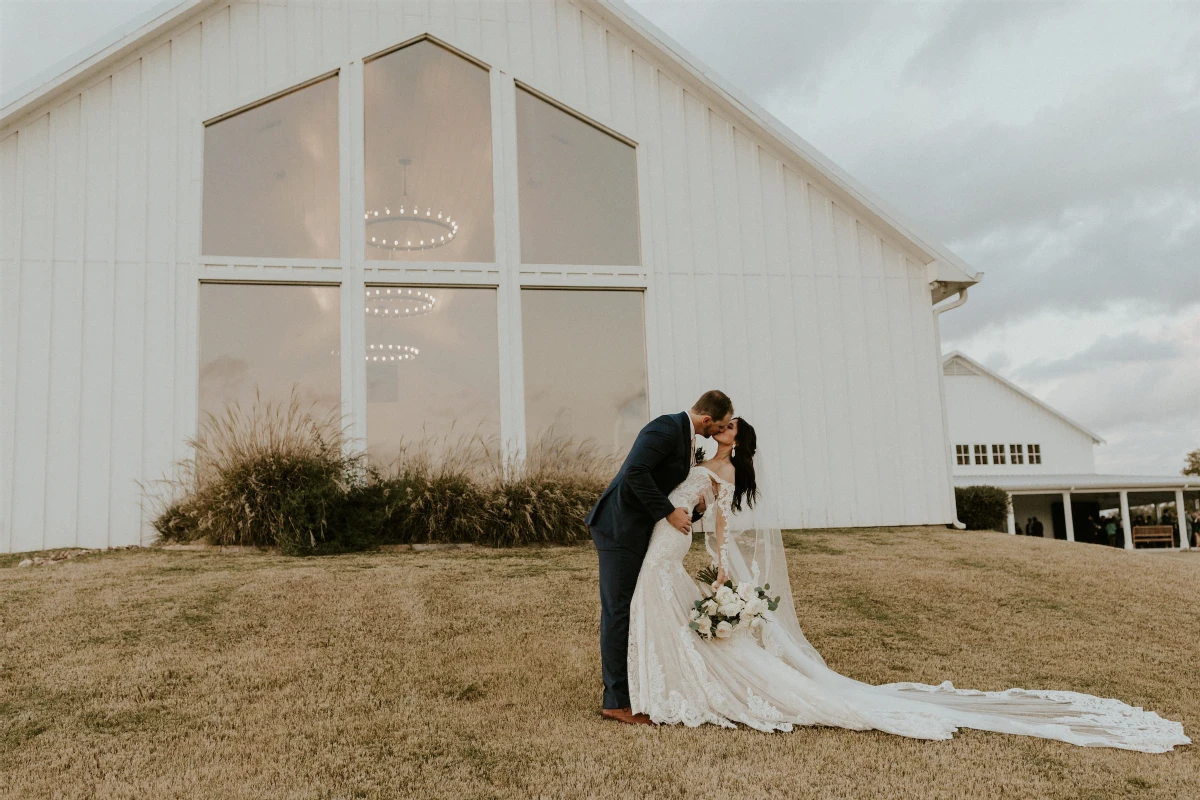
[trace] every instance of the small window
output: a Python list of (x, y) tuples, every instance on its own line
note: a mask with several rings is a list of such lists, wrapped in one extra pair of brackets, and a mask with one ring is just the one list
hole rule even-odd
[(1029, 444), (1028, 446), (1029, 464), (1041, 464), (1042, 462), (1040, 448), (1040, 444)]
[(957, 465), (970, 465), (970, 446), (961, 444), (956, 446)]
[(982, 444), (977, 444), (974, 446), (975, 464), (988, 464), (987, 446)]
[(1019, 444), (1010, 444), (1009, 446), (1011, 463), (1015, 465), (1023, 464), (1024, 460), (1023, 445)]
[(1006, 463), (1005, 447), (1001, 444), (992, 444), (992, 450), (993, 464), (1002, 465)]

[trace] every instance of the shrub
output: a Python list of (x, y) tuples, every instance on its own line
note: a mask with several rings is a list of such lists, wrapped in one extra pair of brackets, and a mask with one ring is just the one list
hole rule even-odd
[(1004, 530), (1009, 511), (1009, 500), (1006, 492), (996, 487), (980, 485), (981, 486), (956, 487), (955, 496), (959, 520), (970, 530)]
[(533, 542), (567, 544), (590, 539), (584, 520), (604, 489), (615, 467), (613, 460), (603, 456), (593, 442), (575, 443), (552, 432), (540, 437), (522, 463), (510, 465), (507, 471), (495, 479), (490, 492), (489, 523), (484, 539), (490, 545), (501, 546)]
[(199, 435), (190, 442), (195, 456), (182, 465), (181, 476), (169, 484), (176, 491), (154, 523), (162, 538), (184, 541), (203, 538), (213, 544), (277, 546), (285, 553), (310, 553), (333, 538), (331, 522), (344, 515), (347, 496), (365, 483), (357, 460), (342, 454), (342, 434), (333, 415), (317, 416), (302, 408), (294, 395), (287, 404), (262, 403), (258, 398), (247, 412), (235, 403), (220, 416), (210, 415), (202, 424)]

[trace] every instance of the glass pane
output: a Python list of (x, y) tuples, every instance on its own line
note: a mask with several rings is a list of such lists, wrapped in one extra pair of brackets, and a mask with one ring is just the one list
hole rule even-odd
[(368, 259), (468, 262), (493, 262), (494, 256), (490, 81), (486, 70), (430, 42), (422, 41), (367, 63), (365, 70), (365, 148), (366, 254)]
[(494, 289), (369, 286), (366, 299), (367, 421), (369, 454), (378, 463), (390, 463), (398, 454), (402, 443), (416, 445), (424, 440), (436, 453), (440, 443), (478, 435), (494, 444), (499, 438), (499, 359), (497, 341), (497, 297)]
[(335, 259), (339, 257), (339, 169), (337, 77), (332, 77), (206, 127), (204, 136), (203, 253), (208, 255)]
[(607, 452), (623, 456), (648, 418), (647, 383), (644, 336), (643, 297), (639, 291), (522, 290), (522, 307), (527, 440), (531, 448), (542, 435), (564, 436), (579, 441), (594, 439)]
[(226, 404), (237, 402), (246, 410), (253, 404), (257, 391), (264, 402), (287, 403), (294, 386), (297, 398), (305, 409), (315, 403), (318, 414), (341, 410), (339, 341), (340, 337), (339, 288), (335, 286), (258, 285), (250, 284), (201, 284), (200, 289), (199, 316), (200, 373), (199, 378), (199, 408), (202, 418), (205, 413), (222, 414)]
[(639, 265), (640, 261), (635, 149), (518, 87), (516, 95), (521, 251), (521, 261), (527, 264)]

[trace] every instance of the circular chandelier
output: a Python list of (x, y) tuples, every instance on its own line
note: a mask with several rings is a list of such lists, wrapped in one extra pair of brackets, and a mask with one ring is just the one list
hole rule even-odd
[[(369, 210), (364, 215), (367, 230), (368, 246), (394, 251), (417, 251), (437, 248), (450, 243), (458, 233), (458, 223), (452, 219), (449, 213), (435, 212), (427, 206), (423, 213), (417, 204), (405, 204), (395, 213), (389, 206), (381, 210)], [(390, 223), (407, 223), (429, 226), (431, 230), (430, 235), (418, 234), (406, 234), (404, 238), (384, 235), (386, 225)]]
[(371, 317), (395, 318), (424, 315), (431, 312), (436, 307), (436, 299), (432, 294), (418, 289), (404, 288), (368, 288), (366, 290), (366, 314)]
[(408, 345), (380, 344), (369, 344), (366, 358), (367, 362), (394, 362), (415, 359), (419, 353), (419, 349)]

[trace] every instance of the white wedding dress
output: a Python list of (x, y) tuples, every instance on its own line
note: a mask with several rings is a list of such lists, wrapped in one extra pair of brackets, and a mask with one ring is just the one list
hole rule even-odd
[(823, 725), (859, 730), (873, 729), (918, 739), (949, 739), (959, 727), (1055, 739), (1082, 746), (1099, 746), (1160, 753), (1190, 742), (1181, 724), (1118, 701), (1071, 692), (1012, 689), (1000, 693), (955, 689), (949, 681), (936, 686), (908, 682), (875, 686), (833, 672), (803, 636), (794, 610), (779, 529), (733, 531), (738, 518), (730, 512), (733, 486), (700, 465), (669, 496), (676, 507), (694, 508), (701, 496), (709, 500), (705, 519), (718, 524), (717, 546), (708, 549), (735, 582), (771, 583), (770, 595), (781, 594), (780, 604), (760, 630), (761, 643), (753, 630), (742, 630), (725, 640), (703, 640), (688, 626), (690, 610), (703, 593), (681, 564), (693, 541), (662, 520), (655, 527), (631, 603), (628, 654), (628, 678), (632, 709), (661, 724), (734, 726), (737, 722), (761, 731), (790, 731), (794, 725)]

